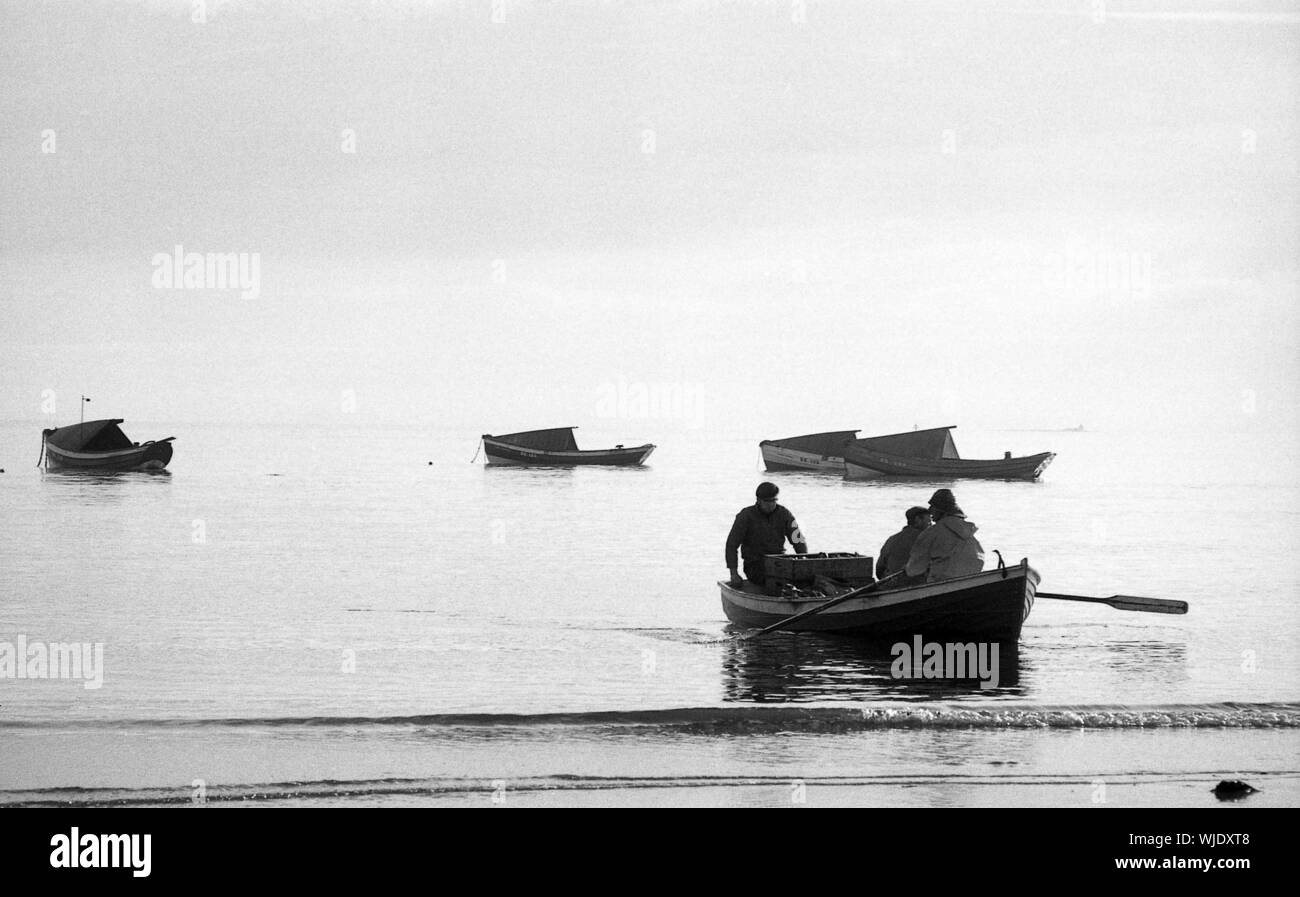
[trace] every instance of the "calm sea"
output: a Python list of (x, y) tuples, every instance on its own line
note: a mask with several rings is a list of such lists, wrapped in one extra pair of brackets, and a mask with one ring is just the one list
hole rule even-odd
[[(1300, 501), (1293, 444), (1276, 435), (958, 432), (964, 456), (1058, 451), (1042, 482), (869, 483), (761, 472), (756, 439), (719, 439), (699, 430), (663, 438), (646, 469), (499, 469), (472, 462), (477, 434), (434, 430), (223, 426), (131, 420), (133, 438), (178, 437), (170, 472), (93, 477), (37, 471), (41, 424), (0, 425), (0, 642), (102, 644), (102, 681), (0, 678), (0, 803), (503, 803), (980, 805), (984, 803), (1203, 805), (1217, 779), (1245, 777), (1261, 788), (1256, 805), (1295, 805), (1300, 794)], [(1017, 647), (1003, 652), (998, 684), (894, 679), (889, 651), (844, 640), (783, 633), (745, 643), (729, 631), (717, 595), (728, 523), (762, 478), (775, 480), (815, 549), (871, 554), (937, 486), (952, 486), (987, 549), (1038, 568), (1044, 591), (1104, 596), (1119, 593), (1188, 600), (1187, 616), (1124, 613), (1104, 606), (1039, 600)], [(579, 430), (584, 447), (619, 440)]]

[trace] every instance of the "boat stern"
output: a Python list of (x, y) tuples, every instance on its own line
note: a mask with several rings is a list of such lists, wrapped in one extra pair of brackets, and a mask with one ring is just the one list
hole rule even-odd
[(170, 441), (149, 443), (143, 446), (144, 451), (138, 469), (143, 470), (162, 470), (167, 466), (173, 456), (173, 448)]

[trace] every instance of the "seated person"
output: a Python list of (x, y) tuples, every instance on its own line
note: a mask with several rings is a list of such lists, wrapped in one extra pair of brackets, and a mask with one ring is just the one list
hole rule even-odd
[(910, 556), (911, 550), (917, 538), (931, 523), (929, 513), (926, 508), (915, 506), (905, 511), (906, 526), (889, 538), (880, 549), (876, 565), (875, 574), (877, 579), (883, 579), (903, 570)]
[(917, 536), (905, 568), (909, 583), (934, 582), (982, 572), (984, 557), (983, 548), (975, 537), (976, 525), (967, 521), (951, 490), (941, 489), (935, 492), (929, 503), (929, 513), (935, 524)]

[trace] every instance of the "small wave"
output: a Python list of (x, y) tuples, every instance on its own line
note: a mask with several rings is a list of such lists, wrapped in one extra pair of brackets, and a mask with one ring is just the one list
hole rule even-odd
[(131, 728), (230, 728), (331, 727), (359, 729), (389, 727), (428, 729), (529, 729), (551, 727), (580, 727), (596, 729), (655, 729), (691, 734), (734, 734), (777, 732), (846, 732), (881, 729), (972, 729), (995, 730), (1051, 729), (1300, 729), (1300, 703), (1217, 703), (1160, 706), (1092, 705), (1046, 707), (1009, 704), (977, 707), (950, 704), (928, 706), (867, 704), (860, 706), (756, 705), (521, 714), (505, 713), (463, 713), (386, 716), (336, 716), (130, 719), (118, 720), (105, 719), (32, 721), (0, 720), (0, 729)]
[(719, 636), (716, 632), (712, 632), (695, 629), (676, 629), (657, 627), (609, 627), (606, 631), (623, 632), (660, 640), (685, 644), (723, 644), (734, 640), (729, 636)]

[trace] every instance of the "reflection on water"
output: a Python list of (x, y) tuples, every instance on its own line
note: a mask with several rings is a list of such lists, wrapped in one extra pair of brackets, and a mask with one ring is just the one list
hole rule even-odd
[(570, 479), (576, 476), (597, 476), (601, 475), (626, 476), (648, 473), (652, 468), (648, 465), (634, 466), (600, 465), (494, 465), (482, 465), (483, 470), (494, 475), (504, 475), (525, 480)]
[(574, 475), (578, 468), (574, 466), (524, 465), (484, 464), (481, 469), (486, 473), (497, 475), (503, 474), (520, 478), (525, 480), (568, 479)]
[(1078, 670), (1092, 681), (1139, 681), (1158, 692), (1163, 688), (1184, 687), (1190, 680), (1188, 665), (1188, 648), (1185, 642), (1173, 642), (1150, 638), (1138, 640), (1118, 640), (1104, 628), (1089, 628), (1083, 631), (1071, 630), (1068, 638), (1036, 641), (1032, 649), (1035, 655), (1043, 658), (1045, 664)]
[(1116, 641), (1103, 643), (1104, 654), (1103, 661), (1114, 671), (1130, 671), (1150, 678), (1156, 678), (1172, 682), (1181, 681), (1187, 679), (1187, 649), (1186, 644), (1146, 640), (1136, 641)]
[(142, 471), (96, 471), (60, 468), (41, 471), (42, 481), (50, 487), (46, 494), (59, 499), (70, 499), (91, 504), (113, 503), (120, 501), (133, 490), (170, 483), (172, 473), (166, 469)]
[[(944, 488), (958, 490), (971, 485), (972, 479), (934, 479), (895, 477), (883, 477), (868, 479), (854, 479), (842, 478), (841, 483), (844, 487), (854, 489), (878, 489), (886, 492), (919, 493), (928, 497), (935, 489)], [(1032, 480), (1018, 478), (985, 478), (977, 481), (982, 484), (994, 483), (1027, 488), (1044, 488), (1044, 482), (1041, 478)]]
[(896, 678), (892, 671), (897, 657), (892, 642), (877, 642), (817, 633), (777, 633), (745, 641), (736, 634), (725, 647), (723, 657), (723, 678), (724, 700), (731, 702), (803, 702), (881, 698), (913, 700), (949, 700), (966, 696), (1021, 696), (1025, 691), (1019, 686), (1021, 664), (1019, 644), (1003, 644), (998, 647), (996, 687), (984, 688), (978, 679)]
[(109, 471), (87, 470), (72, 468), (56, 468), (41, 470), (42, 477), (48, 477), (55, 481), (62, 479), (81, 482), (119, 482), (125, 480), (142, 480), (165, 479), (171, 476), (172, 472), (164, 468), (160, 469), (121, 471)]

